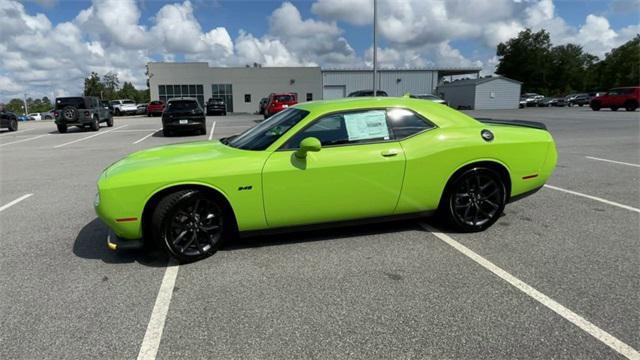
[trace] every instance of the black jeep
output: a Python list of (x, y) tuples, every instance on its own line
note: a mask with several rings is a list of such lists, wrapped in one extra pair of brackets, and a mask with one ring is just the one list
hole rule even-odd
[(56, 99), (54, 113), (55, 122), (60, 133), (66, 133), (69, 126), (76, 126), (81, 128), (88, 127), (94, 131), (98, 131), (100, 127), (100, 122), (106, 122), (109, 127), (113, 127), (113, 118), (109, 109), (102, 104), (99, 98), (91, 96), (84, 96), (82, 97), (64, 97)]

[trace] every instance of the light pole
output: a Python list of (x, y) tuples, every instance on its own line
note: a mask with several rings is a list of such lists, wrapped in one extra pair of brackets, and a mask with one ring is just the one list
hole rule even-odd
[(26, 98), (27, 100), (27, 93), (24, 93), (24, 98), (23, 98), (25, 110), (25, 115), (29, 114), (28, 113), (28, 106)]
[(377, 96), (377, 44), (376, 40), (377, 24), (377, 0), (373, 0), (373, 97)]

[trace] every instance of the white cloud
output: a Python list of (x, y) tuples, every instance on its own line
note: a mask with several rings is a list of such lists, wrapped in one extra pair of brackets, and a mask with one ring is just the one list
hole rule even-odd
[(338, 0), (319, 0), (312, 5), (312, 12), (324, 18), (344, 21), (351, 24), (358, 25), (364, 25), (371, 24), (373, 20), (373, 0), (354, 0), (350, 1)]
[[(156, 13), (142, 14), (139, 0), (94, 0), (71, 20), (52, 24), (46, 14), (30, 12), (17, 0), (0, 0), (0, 16), (3, 20), (0, 38), (0, 101), (27, 91), (32, 96), (59, 94), (78, 94), (85, 78), (92, 71), (102, 74), (111, 71), (117, 73), (121, 82), (130, 81), (140, 88), (145, 86), (145, 65), (149, 60), (174, 61), (181, 59), (192, 61), (205, 61), (217, 66), (242, 66), (256, 62), (266, 66), (309, 65), (361, 67), (371, 65), (372, 47), (358, 54), (349, 42), (351, 35), (341, 25), (370, 27), (372, 22), (372, 0), (316, 0), (313, 4), (301, 3), (311, 8), (312, 16), (305, 18), (295, 5), (285, 1), (264, 18), (268, 29), (262, 34), (253, 34), (242, 30), (231, 36), (225, 27), (215, 26), (204, 28), (195, 15), (197, 2), (179, 0), (163, 5)], [(378, 22), (381, 47), (378, 52), (380, 66), (416, 67), (433, 65), (481, 67), (483, 73), (492, 73), (498, 60), (493, 54), (497, 44), (515, 36), (526, 27), (550, 31), (553, 45), (575, 43), (583, 46), (585, 50), (601, 57), (607, 52), (634, 37), (640, 30), (640, 25), (635, 24), (619, 29), (612, 28), (607, 16), (589, 14), (580, 25), (570, 25), (558, 15), (553, 0), (379, 0)], [(613, 0), (608, 11), (614, 13), (637, 6), (639, 0)], [(475, 49), (467, 56), (454, 46), (460, 41), (475, 45)], [(56, 6), (65, 6), (65, 2), (57, 2)], [(56, 0), (44, 0), (53, 5)]]

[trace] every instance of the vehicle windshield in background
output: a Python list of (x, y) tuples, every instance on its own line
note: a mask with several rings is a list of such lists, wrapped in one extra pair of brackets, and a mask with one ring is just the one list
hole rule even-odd
[(198, 108), (199, 107), (197, 102), (195, 101), (184, 100), (180, 101), (173, 101), (169, 102), (168, 107), (169, 110), (193, 110)]
[(230, 139), (223, 139), (223, 143), (232, 147), (247, 150), (264, 150), (290, 129), (307, 116), (310, 112), (303, 110), (291, 108), (278, 113), (254, 127), (237, 136)]
[(121, 103), (126, 104), (135, 104), (135, 102), (131, 100), (125, 100)]
[(67, 98), (60, 98), (56, 99), (56, 104), (55, 108), (59, 110), (67, 106), (72, 106), (78, 108), (84, 108), (84, 99), (81, 97), (71, 97)]
[(294, 97), (291, 95), (279, 95), (275, 96), (275, 101), (278, 102), (287, 102), (294, 101)]
[(420, 95), (416, 97), (420, 99), (431, 100), (442, 100), (438, 97), (433, 95)]

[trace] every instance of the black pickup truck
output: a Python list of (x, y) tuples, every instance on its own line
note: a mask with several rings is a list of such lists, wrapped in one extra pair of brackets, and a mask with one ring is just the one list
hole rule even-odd
[(100, 122), (106, 122), (109, 127), (113, 126), (113, 118), (110, 109), (102, 104), (99, 98), (91, 96), (84, 96), (80, 97), (66, 97), (56, 98), (54, 113), (54, 117), (57, 128), (60, 133), (66, 133), (69, 126), (76, 126), (82, 128), (88, 127), (94, 131), (98, 131), (100, 127)]

